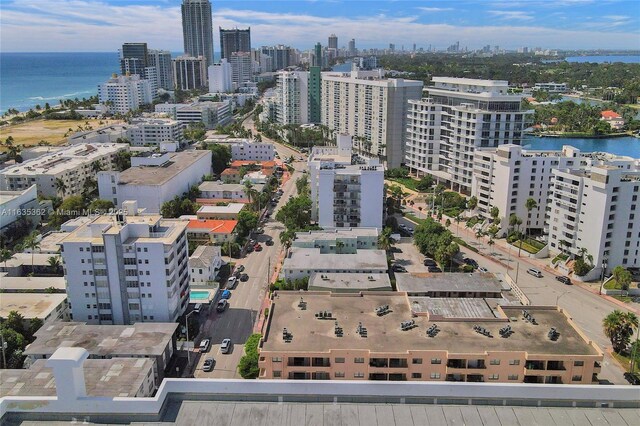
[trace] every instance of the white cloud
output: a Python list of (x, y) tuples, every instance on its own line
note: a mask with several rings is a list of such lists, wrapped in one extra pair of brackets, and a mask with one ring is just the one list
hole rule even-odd
[[(531, 25), (526, 13), (510, 20), (503, 15), (491, 15), (504, 24), (466, 26), (447, 24), (421, 24), (415, 16), (399, 17), (383, 14), (364, 16), (333, 16), (328, 18), (302, 13), (272, 13), (248, 10), (218, 9), (214, 7), (214, 46), (219, 47), (217, 27), (251, 26), (253, 46), (281, 43), (305, 49), (335, 32), (341, 41), (354, 37), (359, 48), (382, 47), (392, 43), (409, 45), (445, 47), (458, 40), (462, 46), (479, 47), (485, 44), (499, 44), (506, 48), (531, 45), (565, 49), (582, 48), (622, 48), (633, 49), (640, 45), (640, 40), (636, 32), (616, 30), (609, 20), (606, 28), (585, 27), (581, 30), (576, 23), (572, 29), (557, 29)], [(116, 51), (123, 42), (146, 41), (150, 47), (178, 51), (182, 50), (182, 35), (180, 9), (175, 2), (170, 6), (133, 5), (129, 6), (109, 5), (98, 1), (76, 0), (57, 0), (55, 9), (48, 0), (22, 0), (3, 4), (0, 19), (0, 47), (2, 51)], [(516, 11), (494, 11), (499, 12), (520, 12)]]
[(431, 7), (417, 7), (416, 9), (426, 12), (437, 12), (450, 11), (454, 10), (453, 8), (449, 8)]
[(488, 13), (495, 17), (507, 20), (513, 20), (526, 21), (533, 20), (534, 16), (530, 12), (520, 11), (514, 11), (494, 10), (490, 10)]

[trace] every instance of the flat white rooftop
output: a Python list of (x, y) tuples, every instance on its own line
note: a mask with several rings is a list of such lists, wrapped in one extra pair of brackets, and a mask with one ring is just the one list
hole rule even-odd
[(229, 203), (226, 205), (209, 205), (201, 206), (197, 213), (198, 214), (204, 213), (207, 214), (236, 214), (240, 212), (245, 205), (246, 204), (240, 203)]
[(380, 272), (385, 272), (388, 268), (386, 254), (384, 250), (358, 250), (356, 254), (331, 254), (333, 253), (320, 254), (320, 248), (307, 248), (293, 247), (290, 251), (289, 256), (284, 259), (283, 270), (293, 269), (294, 270), (311, 270), (339, 272), (356, 272), (360, 270), (376, 270)]
[(11, 311), (16, 311), (22, 315), (25, 319), (39, 318), (44, 320), (51, 314), (67, 299), (67, 295), (56, 293), (49, 294), (35, 293), (3, 293), (0, 297), (0, 318), (6, 318)]

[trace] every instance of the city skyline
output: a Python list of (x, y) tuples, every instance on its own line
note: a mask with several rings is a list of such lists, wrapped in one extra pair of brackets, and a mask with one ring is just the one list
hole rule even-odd
[[(284, 43), (302, 49), (310, 48), (318, 41), (326, 45), (328, 35), (336, 33), (341, 49), (352, 38), (356, 39), (358, 48), (383, 48), (394, 42), (397, 50), (411, 50), (415, 42), (418, 47), (443, 49), (459, 40), (460, 46), (476, 49), (488, 44), (514, 49), (522, 46), (564, 49), (636, 49), (640, 44), (640, 3), (629, 0), (608, 0), (514, 1), (496, 1), (460, 1), (455, 3), (440, 1), (413, 2), (409, 1), (346, 2), (342, 1), (269, 2), (249, 1), (239, 7), (237, 2), (213, 1), (213, 27), (234, 28), (252, 27), (256, 46)], [(179, 51), (182, 47), (180, 0), (128, 0), (84, 1), (56, 0), (56, 12), (51, 11), (51, 1), (31, 0), (26, 2), (13, 1), (3, 4), (0, 23), (3, 52), (115, 51), (123, 41), (144, 41), (153, 47)], [(214, 30), (214, 46), (219, 46), (219, 34)]]

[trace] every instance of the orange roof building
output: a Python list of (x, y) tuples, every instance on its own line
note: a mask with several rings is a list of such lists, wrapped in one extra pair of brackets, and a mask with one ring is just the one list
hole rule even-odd
[(217, 220), (209, 219), (205, 220), (199, 219), (190, 219), (187, 228), (187, 234), (189, 241), (193, 241), (204, 244), (209, 243), (221, 243), (234, 240), (233, 234), (238, 222), (237, 220)]
[(606, 110), (601, 112), (601, 119), (609, 123), (610, 127), (615, 130), (621, 130), (624, 126), (625, 122), (621, 115), (611, 110)]

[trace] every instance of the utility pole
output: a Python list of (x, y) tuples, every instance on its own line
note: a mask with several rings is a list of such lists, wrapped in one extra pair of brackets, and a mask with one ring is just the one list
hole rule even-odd
[(0, 331), (0, 341), (2, 348), (2, 352), (3, 368), (7, 368), (6, 360), (6, 356), (5, 351), (7, 347), (7, 343), (4, 341), (4, 337), (1, 330)]

